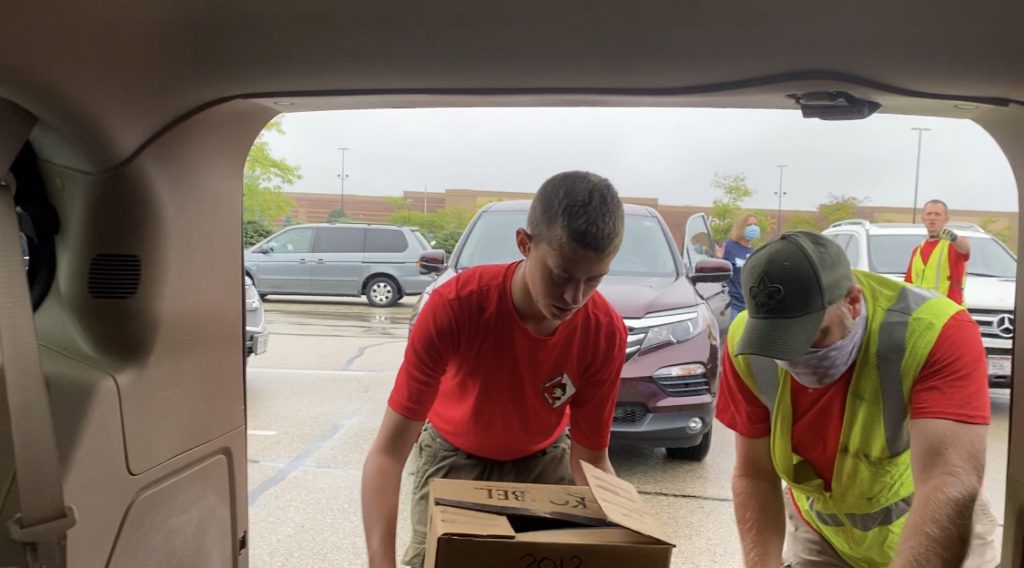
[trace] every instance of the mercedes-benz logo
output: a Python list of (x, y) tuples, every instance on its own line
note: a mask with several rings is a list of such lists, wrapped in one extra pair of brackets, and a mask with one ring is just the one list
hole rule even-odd
[(1014, 335), (1014, 319), (1013, 315), (1003, 314), (995, 318), (992, 325), (998, 335), (1005, 338), (1012, 338)]

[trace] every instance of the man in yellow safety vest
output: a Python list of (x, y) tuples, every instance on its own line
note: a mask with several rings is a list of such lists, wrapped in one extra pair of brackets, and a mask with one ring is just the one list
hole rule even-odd
[(993, 568), (999, 564), (999, 551), (995, 541), (996, 521), (980, 493), (990, 412), (985, 353), (978, 328), (960, 305), (932, 292), (869, 273), (851, 270), (841, 248), (828, 238), (809, 232), (790, 232), (765, 244), (746, 260), (741, 282), (747, 308), (732, 323), (724, 353), (717, 409), (717, 419), (737, 433), (733, 491), (735, 511), (746, 567), (950, 567)]
[(925, 203), (921, 216), (929, 237), (913, 250), (905, 276), (906, 282), (935, 291), (962, 305), (964, 285), (966, 281), (966, 265), (970, 255), (970, 241), (946, 227), (950, 217), (946, 203), (940, 200), (934, 199)]

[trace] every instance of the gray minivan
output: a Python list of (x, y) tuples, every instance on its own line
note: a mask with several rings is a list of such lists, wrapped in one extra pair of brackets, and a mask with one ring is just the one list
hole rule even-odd
[(373, 307), (387, 307), (393, 305), (405, 296), (421, 294), (436, 278), (419, 264), (424, 255), (433, 258), (444, 251), (432, 250), (425, 238), (416, 230), (400, 226), (364, 224), (305, 224), (287, 227), (248, 249), (244, 257), (245, 271), (253, 281), (260, 296), (265, 297), (270, 294), (295, 295), (364, 296)]

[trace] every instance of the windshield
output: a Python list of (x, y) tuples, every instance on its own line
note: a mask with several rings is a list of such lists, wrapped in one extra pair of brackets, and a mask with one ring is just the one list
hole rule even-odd
[[(913, 248), (922, 242), (924, 235), (871, 235), (869, 243), (870, 249), (870, 263), (872, 272), (887, 274), (905, 274)], [(1006, 278), (1016, 278), (1016, 259), (997, 239), (986, 238), (972, 238), (970, 242), (971, 246), (970, 258), (967, 264), (967, 272), (971, 275)]]
[[(670, 242), (657, 218), (637, 215), (626, 215), (625, 220), (625, 232), (622, 245), (612, 264), (610, 274), (622, 275), (677, 277), (676, 267)], [(527, 211), (485, 212), (473, 226), (467, 237), (456, 264), (456, 271), (479, 265), (509, 263), (522, 258), (515, 241), (515, 231), (526, 225)]]

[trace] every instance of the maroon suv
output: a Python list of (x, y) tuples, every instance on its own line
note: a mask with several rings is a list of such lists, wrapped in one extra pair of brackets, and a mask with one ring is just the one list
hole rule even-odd
[[(710, 444), (719, 371), (719, 329), (729, 307), (725, 284), (732, 274), (729, 263), (709, 258), (714, 246), (704, 215), (697, 215), (688, 221), (684, 249), (681, 255), (663, 218), (652, 208), (626, 204), (624, 241), (599, 289), (622, 316), (629, 332), (621, 387), (615, 411), (612, 432), (613, 442), (666, 448), (669, 457), (699, 460), (707, 455)], [(427, 255), (420, 262), (422, 269), (443, 273), (420, 297), (410, 325), (433, 289), (461, 270), (477, 265), (507, 263), (521, 258), (513, 236), (517, 228), (526, 226), (529, 201), (492, 203), (479, 210), (456, 247), (447, 267), (439, 257)]]

